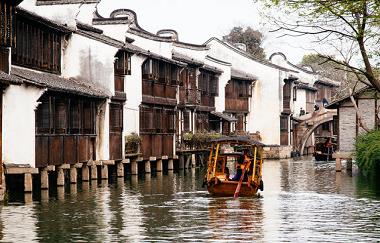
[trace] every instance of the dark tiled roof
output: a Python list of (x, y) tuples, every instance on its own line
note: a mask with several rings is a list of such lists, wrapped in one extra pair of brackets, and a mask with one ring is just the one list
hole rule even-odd
[(257, 77), (254, 75), (241, 71), (242, 70), (231, 69), (231, 77), (234, 78), (242, 80), (254, 81), (257, 80)]
[(78, 29), (81, 29), (82, 30), (94, 32), (99, 34), (103, 34), (103, 30), (99, 29), (87, 24), (77, 21), (76, 25)]
[(42, 5), (54, 5), (71, 4), (77, 4), (94, 3), (98, 3), (102, 0), (37, 0), (36, 4), (37, 6)]
[(148, 52), (142, 53), (142, 54), (150, 57), (156, 59), (160, 60), (173, 64), (180, 66), (186, 66), (186, 63), (185, 63), (178, 61), (168, 58), (165, 57), (151, 52), (149, 50)]
[(205, 64), (205, 65), (202, 66), (201, 69), (216, 73), (220, 74), (223, 73), (223, 70), (216, 67)]
[(321, 77), (314, 83), (319, 83), (325, 85), (335, 87), (339, 87), (340, 85), (341, 84), (337, 81), (332, 80), (325, 77)]
[(0, 81), (1, 83), (10, 84), (20, 84), (22, 83), (22, 79), (20, 79), (20, 78), (16, 76), (11, 74), (11, 75), (8, 74), (4, 72), (0, 71)]
[(236, 122), (237, 120), (237, 118), (229, 116), (229, 115), (219, 112), (213, 111), (211, 111), (211, 114), (223, 119), (224, 120), (228, 121), (229, 122)]
[(172, 58), (181, 62), (187, 63), (190, 64), (197, 66), (203, 66), (204, 64), (204, 62), (200, 60), (198, 60), (184, 54), (176, 52), (173, 51), (172, 56)]
[(318, 89), (314, 87), (307, 85), (309, 84), (304, 83), (300, 83), (295, 86), (299, 89), (304, 89), (313, 91), (317, 91)]
[(30, 70), (16, 67), (12, 67), (11, 74), (16, 76), (20, 78), (24, 82), (33, 84), (38, 86), (45, 87), (53, 91), (65, 92), (74, 94), (100, 98), (106, 98), (111, 96), (110, 92), (96, 84), (75, 79), (71, 78), (67, 79), (54, 74), (47, 73), (37, 72)]
[[(350, 99), (350, 95), (348, 94), (346, 94), (346, 95), (334, 101), (327, 106), (325, 107), (328, 109), (335, 109), (339, 107), (340, 103), (349, 99)], [(365, 86), (356, 91), (353, 95), (355, 97), (356, 97), (364, 92), (371, 90), (375, 90), (374, 89), (373, 87)]]

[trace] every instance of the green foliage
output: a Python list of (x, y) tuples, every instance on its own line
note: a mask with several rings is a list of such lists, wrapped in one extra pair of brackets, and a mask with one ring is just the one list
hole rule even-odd
[[(256, 0), (264, 3), (270, 13), (269, 21), (276, 26), (276, 31), (282, 32), (282, 36), (286, 35), (291, 36), (302, 36), (306, 35), (314, 37), (315, 41), (320, 47), (321, 52), (328, 50), (339, 54), (341, 59), (345, 60), (344, 66), (348, 68), (350, 73), (355, 72), (361, 75), (361, 81), (372, 86), (380, 92), (380, 80), (374, 71), (379, 63), (380, 37), (380, 1), (376, 0), (334, 0), (330, 1), (310, 0)], [(323, 50), (321, 49), (328, 46), (333, 48), (331, 49), (327, 48)], [(360, 56), (360, 60), (355, 56)], [(326, 52), (324, 55), (329, 56)]]
[(141, 143), (141, 139), (137, 133), (132, 133), (130, 134), (125, 136), (125, 141), (126, 151), (129, 153), (133, 153), (138, 152), (138, 148)]
[(247, 52), (258, 58), (262, 60), (265, 59), (265, 54), (264, 50), (261, 46), (263, 42), (264, 37), (262, 33), (260, 31), (252, 29), (251, 27), (247, 27), (244, 31), (244, 27), (235, 27), (233, 28), (232, 28), (229, 34), (223, 37), (224, 40), (232, 44), (241, 43), (245, 44), (247, 48)]
[(367, 175), (376, 172), (380, 172), (380, 130), (374, 130), (368, 133), (358, 136), (356, 142), (356, 162), (358, 166), (363, 173)]
[(183, 134), (183, 140), (188, 149), (205, 149), (209, 148), (211, 140), (221, 137), (221, 134), (215, 133), (202, 132), (198, 132), (193, 134), (192, 132), (188, 132), (188, 133)]

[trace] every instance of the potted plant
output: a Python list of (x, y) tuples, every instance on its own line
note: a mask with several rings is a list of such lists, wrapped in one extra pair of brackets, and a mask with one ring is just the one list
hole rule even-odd
[(139, 147), (141, 143), (141, 139), (137, 133), (132, 133), (126, 136), (125, 137), (125, 149), (127, 154), (138, 153), (139, 151)]

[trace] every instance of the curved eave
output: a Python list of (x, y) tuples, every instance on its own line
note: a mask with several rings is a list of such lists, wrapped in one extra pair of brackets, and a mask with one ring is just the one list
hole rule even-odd
[(298, 71), (286, 68), (269, 62), (264, 60), (261, 60), (251, 55), (244, 51), (230, 45), (222, 41), (215, 37), (212, 37), (204, 43), (204, 45), (208, 45), (210, 42), (215, 41), (230, 49), (239, 54), (246, 57), (247, 58), (264, 65), (270, 67), (278, 69), (282, 71), (285, 71), (298, 73)]

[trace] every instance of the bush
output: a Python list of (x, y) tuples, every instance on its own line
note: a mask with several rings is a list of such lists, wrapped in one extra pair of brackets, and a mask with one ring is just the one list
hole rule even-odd
[(129, 135), (125, 136), (126, 150), (127, 153), (137, 153), (138, 151), (139, 146), (141, 143), (141, 139), (137, 133), (132, 133)]
[(380, 172), (380, 130), (373, 130), (366, 134), (361, 135), (357, 137), (355, 147), (356, 145), (356, 162), (360, 170), (366, 175), (371, 174), (374, 172), (376, 173)]
[(221, 135), (217, 133), (198, 132), (193, 134), (192, 132), (188, 132), (188, 133), (183, 134), (183, 140), (188, 149), (208, 149), (212, 140), (220, 137)]

